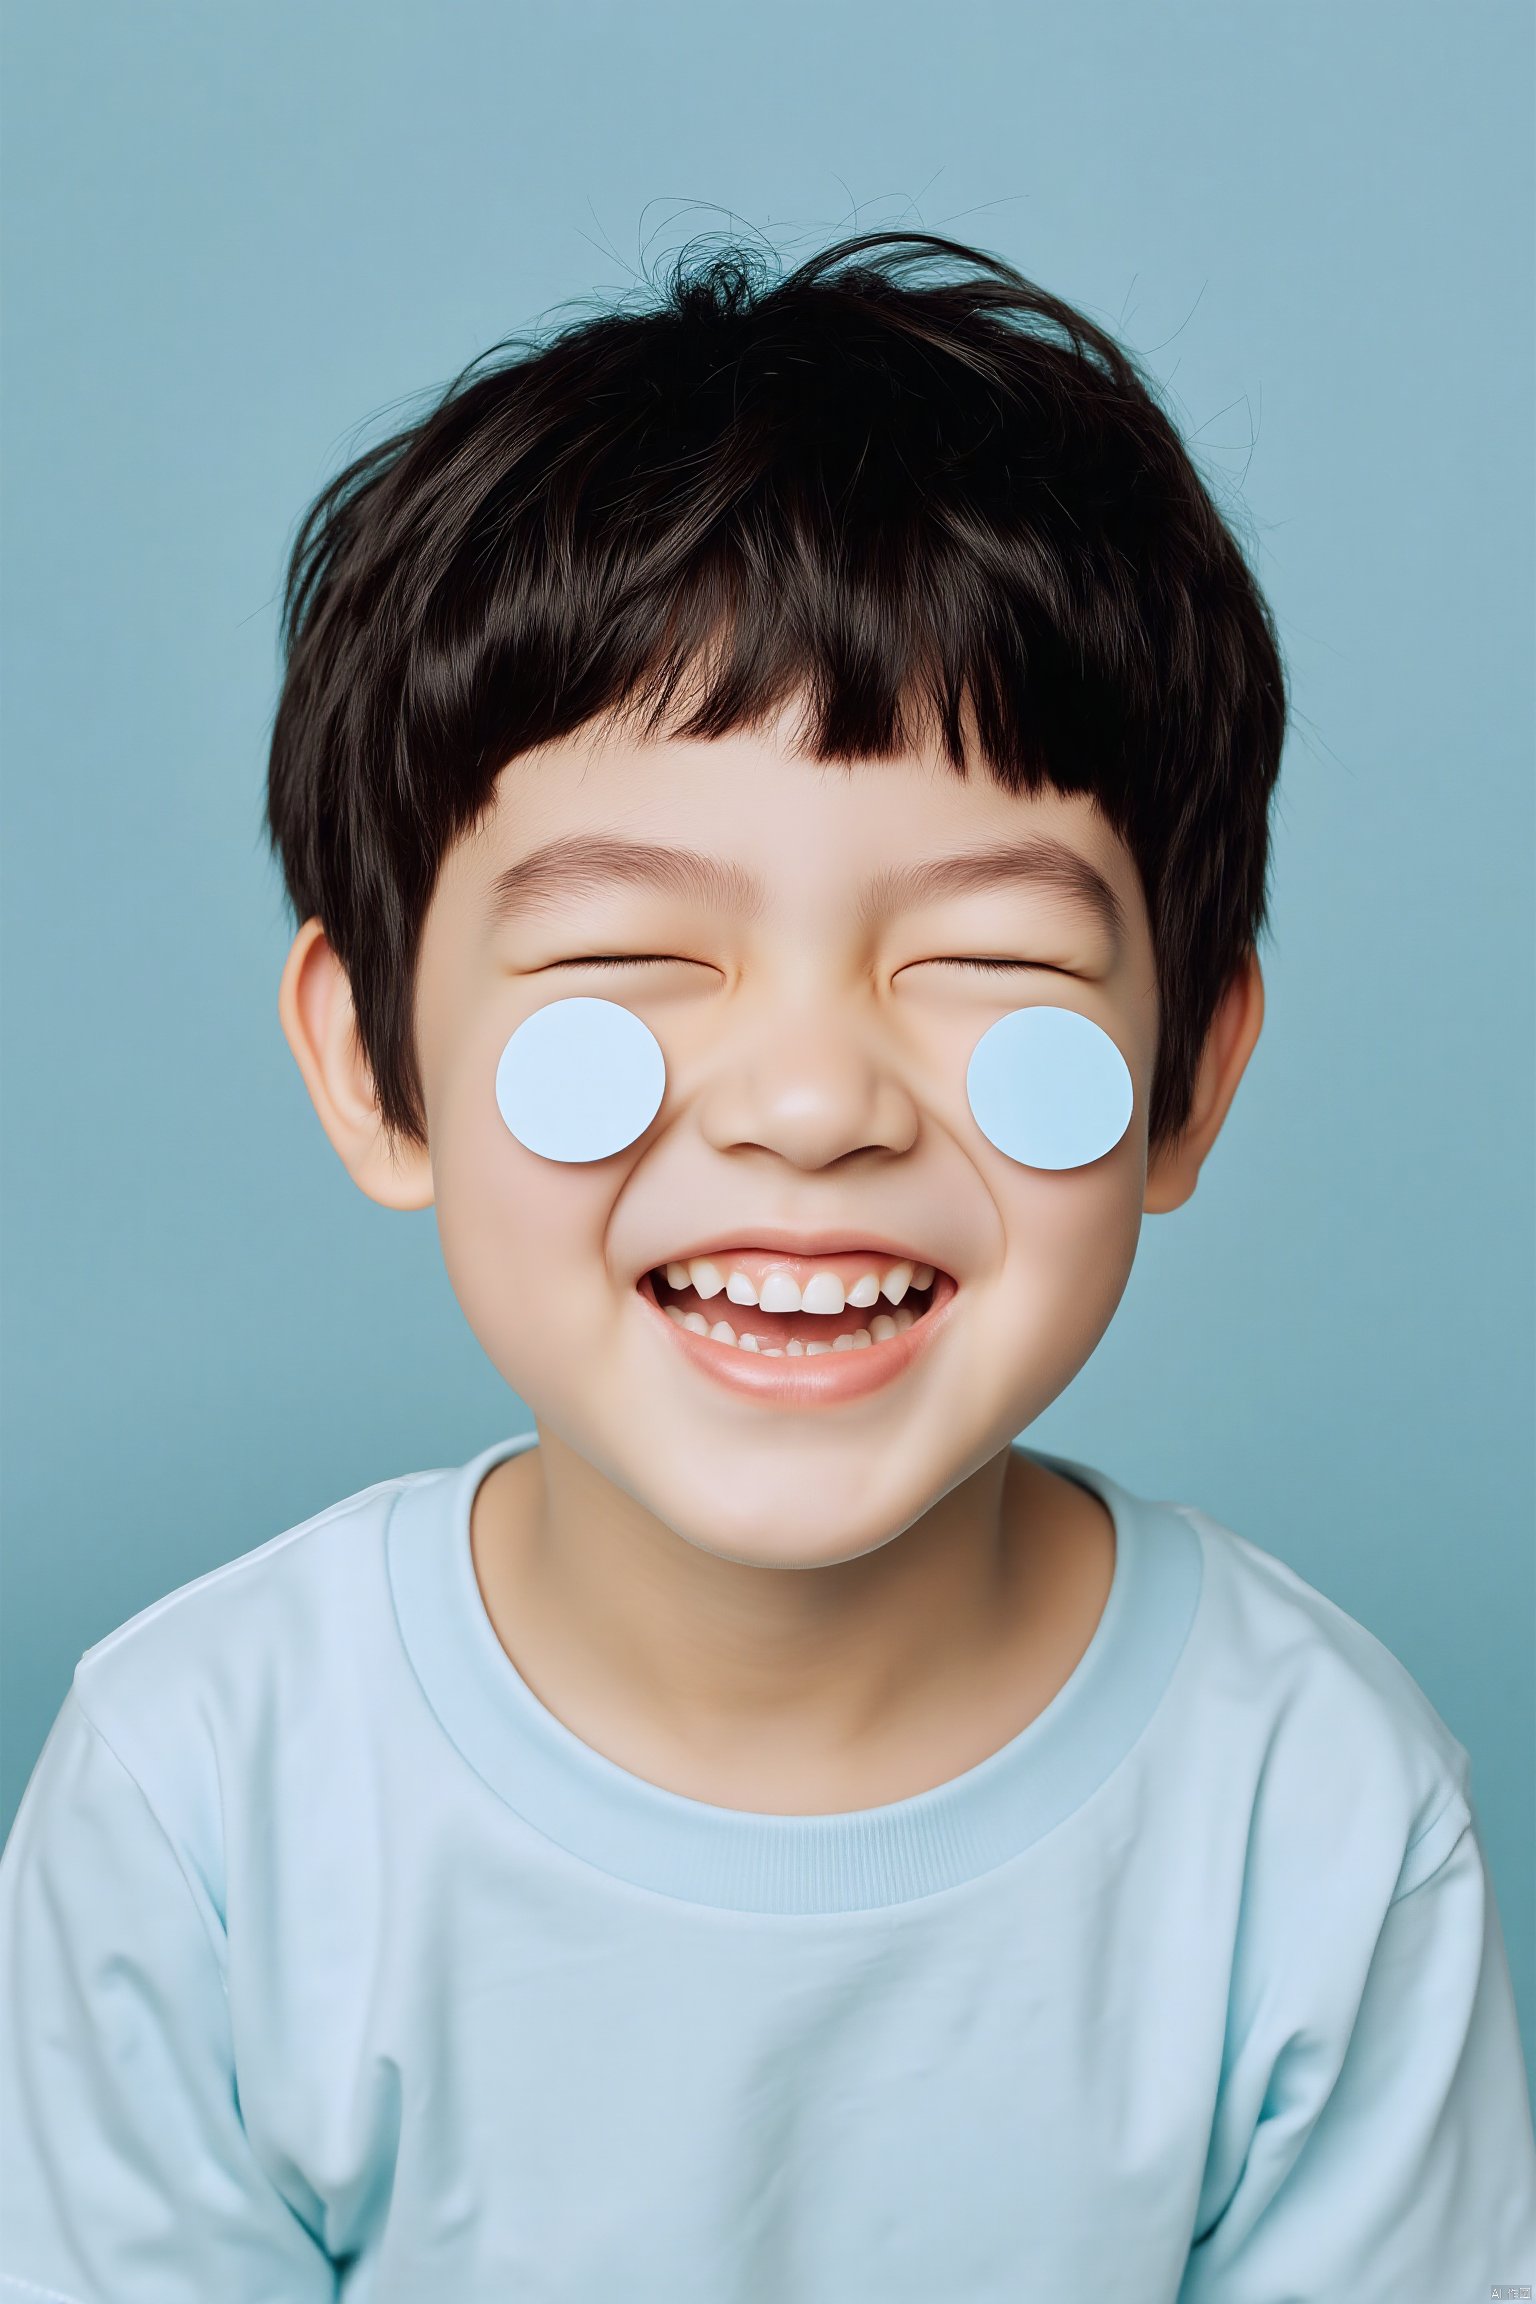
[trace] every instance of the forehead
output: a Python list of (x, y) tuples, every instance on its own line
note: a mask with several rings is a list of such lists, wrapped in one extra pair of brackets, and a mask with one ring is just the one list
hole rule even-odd
[(769, 731), (734, 732), (718, 739), (638, 738), (602, 723), (518, 757), (501, 772), (485, 816), (448, 862), (493, 910), (542, 912), (625, 888), (761, 918), (765, 911), (830, 900), (870, 915), (987, 886), (987, 866), (1005, 856), (1020, 867), (1005, 884), (1109, 913), (1112, 926), (1133, 931), (1142, 917), (1139, 876), (1130, 853), (1089, 796), (1010, 793), (979, 763), (962, 778), (936, 749), (883, 760), (819, 762), (799, 754), (783, 721)]

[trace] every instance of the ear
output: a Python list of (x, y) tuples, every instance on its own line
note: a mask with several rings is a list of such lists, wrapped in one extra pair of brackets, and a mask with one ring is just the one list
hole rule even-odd
[(434, 1194), (428, 1151), (388, 1133), (381, 1117), (370, 1070), (359, 1039), (349, 981), (316, 916), (305, 922), (294, 939), (281, 979), (278, 1004), (281, 1026), (327, 1136), (359, 1189), (383, 1206), (404, 1210), (430, 1207)]
[(1215, 1142), (1260, 1033), (1264, 1015), (1264, 987), (1257, 957), (1251, 949), (1230, 981), (1213, 1016), (1200, 1059), (1189, 1118), (1180, 1138), (1163, 1146), (1149, 1161), (1143, 1207), (1145, 1213), (1166, 1213), (1186, 1203), (1195, 1190), (1201, 1166)]

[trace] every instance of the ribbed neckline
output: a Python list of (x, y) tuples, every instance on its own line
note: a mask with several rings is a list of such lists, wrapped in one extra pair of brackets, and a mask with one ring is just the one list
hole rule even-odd
[(460, 1467), (404, 1483), (392, 1504), (387, 1534), (388, 1566), (401, 1637), (429, 1705), (459, 1752), (505, 1803), (547, 1839), (607, 1874), (660, 1894), (721, 1909), (780, 1914), (834, 1913), (902, 1903), (975, 1879), (1020, 1853), (1081, 1806), (1128, 1753), (1158, 1706), (1193, 1621), (1201, 1583), (1201, 1545), (1195, 1529), (1174, 1510), (1139, 1499), (1096, 1470), (1033, 1448), (1023, 1452), (1102, 1498), (1114, 1519), (1116, 1554), (1111, 1590), (1089, 1646), (1056, 1696), (1021, 1732), (976, 1766), (925, 1792), (873, 1809), (805, 1816), (743, 1812), (689, 1799), (634, 1775), (584, 1743), (547, 1710), (520, 1676), (494, 1633), (475, 1576), (469, 1529), (473, 1495), (494, 1467), (537, 1443), (536, 1431), (499, 1441)]

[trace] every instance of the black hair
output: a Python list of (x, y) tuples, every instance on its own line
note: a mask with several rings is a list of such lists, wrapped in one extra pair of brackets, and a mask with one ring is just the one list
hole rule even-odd
[(412, 1027), (416, 948), (444, 853), (487, 807), (499, 772), (515, 755), (619, 709), (703, 739), (759, 723), (796, 696), (807, 701), (805, 749), (823, 761), (896, 757), (930, 730), (962, 776), (972, 747), (1006, 789), (1090, 794), (1133, 855), (1143, 880), (1158, 975), (1160, 1023), (1149, 1125), (1154, 1146), (1185, 1128), (1199, 1055), (1218, 1000), (1265, 925), (1269, 810), (1285, 729), (1284, 675), (1270, 613), (1236, 543), (1150, 386), (1112, 336), (995, 257), (932, 234), (876, 232), (841, 241), (786, 274), (749, 246), (685, 251), (643, 308), (598, 310), (541, 342), (502, 344), (469, 365), (422, 419), (360, 455), (322, 491), (300, 524), (283, 595), (285, 671), (271, 743), (266, 826), (299, 921), (316, 915), (349, 977), (361, 1041), (387, 1130), (421, 1145), (427, 1130)]

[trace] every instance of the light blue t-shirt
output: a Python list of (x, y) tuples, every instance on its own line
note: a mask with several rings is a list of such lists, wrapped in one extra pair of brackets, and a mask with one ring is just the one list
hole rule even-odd
[(929, 1792), (869, 1811), (808, 1817), (737, 1813), (670, 1794), (597, 1755), (547, 1712), (516, 1673), (483, 1611), (468, 1542), (473, 1491), (529, 1434), (448, 1469), (375, 1485), (150, 1607), (82, 1657), (0, 1862), (4, 2299), (17, 2304), (713, 2304), (1482, 2304), (1499, 2284), (1536, 2283), (1536, 2153), (1506, 1956), (1471, 1808), (1467, 1754), (1387, 1649), (1277, 1560), (1194, 1510), (1141, 1500), (1087, 1466), (1029, 1451), (1103, 1497), (1116, 1523), (1114, 1582), (1094, 1640), (1045, 1712), (982, 1764)]

